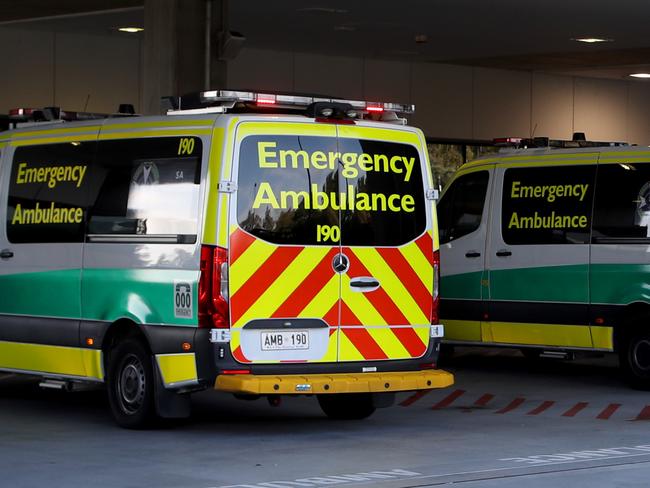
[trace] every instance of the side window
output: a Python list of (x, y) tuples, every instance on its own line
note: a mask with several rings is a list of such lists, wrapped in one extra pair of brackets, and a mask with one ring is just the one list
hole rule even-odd
[(14, 154), (9, 185), (7, 219), (7, 235), (10, 242), (19, 243), (64, 242), (82, 242), (88, 204), (89, 170), (96, 146), (95, 142), (72, 142), (66, 143), (18, 147)]
[(505, 171), (503, 186), (501, 226), (504, 242), (511, 245), (530, 244), (584, 244), (589, 242), (596, 165), (582, 166), (554, 166), (530, 168), (510, 168)]
[(594, 205), (593, 242), (627, 241), (650, 238), (650, 163), (622, 164), (601, 164), (598, 169), (596, 194)]
[(489, 177), (488, 171), (479, 171), (464, 175), (454, 180), (437, 206), (437, 210), (441, 243), (446, 243), (476, 231), (480, 225), (485, 201)]
[(202, 148), (201, 139), (192, 137), (154, 138), (99, 141), (96, 163), (91, 176), (91, 183), (93, 203), (88, 226), (88, 235), (99, 235), (176, 236), (176, 242), (195, 242), (198, 225), (200, 171)]

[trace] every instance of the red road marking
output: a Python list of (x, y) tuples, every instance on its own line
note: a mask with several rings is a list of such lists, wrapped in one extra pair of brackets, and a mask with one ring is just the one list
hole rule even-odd
[(553, 401), (544, 401), (536, 408), (527, 413), (527, 415), (537, 415), (543, 412), (555, 404), (555, 402)]
[(400, 403), (400, 406), (406, 407), (411, 405), (421, 398), (427, 394), (431, 392), (431, 390), (419, 390), (409, 397)]
[(522, 404), (524, 403), (525, 399), (523, 398), (517, 398), (514, 400), (509, 404), (505, 407), (494, 413), (499, 414), (504, 414), (516, 409), (517, 408)]
[(481, 407), (485, 407), (494, 397), (494, 395), (490, 394), (483, 394), (474, 404), (474, 406)]
[(454, 401), (465, 393), (465, 390), (456, 390), (442, 400), (431, 407), (433, 410), (440, 409), (447, 407), (453, 403)]
[(650, 420), (650, 405), (646, 405), (641, 411), (635, 420)]
[(570, 409), (563, 413), (562, 416), (567, 417), (573, 417), (582, 410), (588, 406), (588, 402), (579, 402), (574, 406)]
[(621, 405), (622, 404), (613, 403), (615, 404), (610, 404), (596, 417), (597, 419), (606, 420), (610, 418), (618, 409)]

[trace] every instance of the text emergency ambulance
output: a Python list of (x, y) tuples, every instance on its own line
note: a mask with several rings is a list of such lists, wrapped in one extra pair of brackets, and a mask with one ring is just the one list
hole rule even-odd
[(462, 166), (444, 192), (438, 205), (442, 261), (441, 315), (446, 327), (444, 340), (452, 344), (474, 344), (519, 347), (526, 356), (570, 357), (575, 352), (618, 352), (622, 369), (632, 386), (650, 390), (650, 294), (649, 290), (650, 252), (650, 152), (647, 147), (633, 147), (626, 144), (585, 141), (582, 134), (570, 141), (508, 139), (500, 142), (516, 146)]
[[(174, 101), (178, 106), (164, 117), (116, 117), (80, 122), (40, 124), (0, 133), (0, 212), (5, 222), (0, 233), (0, 370), (41, 375), (45, 386), (66, 388), (78, 382), (106, 382), (113, 416), (122, 427), (142, 427), (155, 417), (179, 417), (189, 414), (189, 393), (210, 387), (244, 397), (315, 394), (328, 417), (358, 419), (369, 416), (376, 407), (389, 405), (395, 392), (438, 388), (452, 385), (453, 375), (435, 369), (442, 329), (437, 317), (438, 243), (433, 185), (422, 132), (402, 125), (394, 112), (411, 113), (413, 106), (213, 90)], [(49, 119), (52, 111), (14, 111), (15, 117)], [(62, 111), (58, 118), (74, 118)]]

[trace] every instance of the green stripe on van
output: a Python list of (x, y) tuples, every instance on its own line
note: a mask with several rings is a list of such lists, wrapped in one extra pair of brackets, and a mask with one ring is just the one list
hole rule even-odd
[[(140, 323), (158, 324), (162, 323), (178, 325), (197, 326), (197, 287), (198, 271), (190, 270), (128, 269), (83, 269), (83, 314), (84, 318), (111, 322), (120, 318), (126, 317)], [(188, 319), (176, 318), (174, 312), (174, 280), (191, 283), (192, 289), (192, 317)]]
[[(150, 324), (170, 324), (183, 326), (197, 326), (197, 285), (198, 271), (188, 270), (136, 269), (83, 269), (83, 283), (80, 282), (81, 271), (77, 269), (6, 275), (0, 276), (0, 313), (21, 315), (106, 321), (111, 322), (121, 318), (129, 318), (137, 323)], [(174, 293), (174, 281), (183, 281), (191, 284), (193, 305), (191, 318), (175, 318)]]
[(483, 271), (474, 272), (442, 276), (440, 282), (440, 296), (446, 299), (481, 299), (481, 279), (483, 275)]
[(593, 264), (591, 268), (591, 303), (603, 304), (624, 305), (641, 301), (650, 302), (650, 264)]
[(0, 275), (0, 313), (65, 318), (78, 318), (80, 314), (80, 269), (75, 269), (41, 272)]
[(551, 266), (528, 268), (521, 268), (489, 271), (490, 291), (490, 296), (492, 300), (536, 301), (585, 303), (589, 301), (588, 286), (589, 267), (586, 263), (579, 265)]

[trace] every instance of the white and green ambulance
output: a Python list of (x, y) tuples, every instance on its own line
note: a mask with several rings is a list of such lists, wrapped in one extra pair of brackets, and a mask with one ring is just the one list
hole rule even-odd
[(650, 150), (617, 143), (599, 143), (584, 141), (542, 141), (515, 141), (519, 148), (503, 149), (499, 154), (468, 163), (461, 167), (443, 193), (438, 208), (441, 248), (441, 319), (446, 325), (445, 342), (453, 344), (520, 347), (526, 355), (580, 351), (606, 351), (619, 353), (621, 365), (632, 386), (650, 389)]
[(113, 415), (122, 427), (141, 427), (156, 417), (183, 417), (190, 412), (189, 394), (209, 387), (249, 399), (265, 397), (275, 403), (279, 395), (315, 395), (327, 417), (358, 420), (393, 402), (396, 392), (446, 387), (453, 383), (453, 375), (435, 368), (443, 327), (438, 322), (438, 241), (432, 177), (426, 154), (424, 134), (396, 114), (412, 113), (413, 106), (315, 97), (219, 90), (174, 99), (176, 106), (164, 117), (104, 117), (47, 110), (15, 110), (11, 115), (22, 127), (0, 133), (0, 341), (0, 371), (41, 376), (43, 386), (69, 388), (81, 383), (106, 384)]

